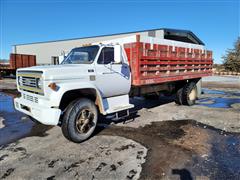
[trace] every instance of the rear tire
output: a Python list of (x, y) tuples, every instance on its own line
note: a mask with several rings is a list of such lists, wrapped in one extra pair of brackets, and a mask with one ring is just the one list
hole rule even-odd
[(96, 127), (98, 118), (98, 113), (96, 105), (90, 100), (85, 98), (81, 98), (69, 104), (65, 113), (63, 117), (62, 126), (61, 126), (63, 134), (68, 140), (78, 143), (82, 142), (88, 139), (93, 133)]
[(182, 104), (185, 105), (189, 106), (194, 105), (197, 98), (197, 89), (196, 84), (195, 82), (191, 82), (187, 84), (183, 87), (182, 92)]
[(180, 88), (177, 92), (176, 94), (175, 103), (178, 105), (182, 105), (182, 96), (183, 88)]

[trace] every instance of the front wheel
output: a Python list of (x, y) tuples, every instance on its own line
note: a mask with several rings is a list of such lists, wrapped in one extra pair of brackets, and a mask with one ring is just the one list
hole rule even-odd
[(84, 141), (90, 137), (93, 133), (97, 125), (98, 113), (96, 106), (91, 100), (85, 98), (81, 98), (69, 104), (65, 113), (63, 117), (62, 126), (62, 131), (64, 136), (71, 141), (79, 143)]

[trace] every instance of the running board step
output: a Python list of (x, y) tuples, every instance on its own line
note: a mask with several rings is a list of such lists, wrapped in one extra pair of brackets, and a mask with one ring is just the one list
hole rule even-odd
[(134, 105), (133, 104), (129, 104), (125, 106), (120, 106), (112, 108), (114, 109), (109, 109), (105, 112), (107, 112), (107, 114), (115, 113), (121, 111), (128, 110), (134, 107)]
[[(117, 122), (121, 120), (124, 120), (124, 123), (127, 121), (126, 118), (131, 116), (131, 115), (136, 113), (136, 110), (135, 112), (133, 111), (130, 112), (129, 108), (128, 110), (117, 112), (111, 115), (107, 115), (106, 118), (114, 122)], [(133, 119), (134, 121), (134, 118)]]
[(123, 95), (111, 97), (103, 99), (103, 103), (105, 111), (105, 114), (110, 114), (130, 109), (134, 107), (134, 105), (129, 103), (129, 98), (128, 94), (124, 95)]
[(119, 112), (117, 112), (115, 113), (115, 117), (110, 120), (115, 121), (116, 121), (124, 119), (127, 117), (129, 117), (130, 113), (129, 114), (129, 110), (126, 110), (126, 115), (118, 116), (120, 115)]

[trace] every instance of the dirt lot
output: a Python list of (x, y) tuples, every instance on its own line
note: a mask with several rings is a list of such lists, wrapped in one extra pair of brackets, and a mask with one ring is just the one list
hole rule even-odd
[(113, 123), (108, 118), (100, 123), (94, 136), (86, 142), (79, 144), (71, 143), (64, 138), (59, 127), (52, 127), (35, 124), (22, 114), (13, 110), (12, 99), (15, 94), (13, 80), (11, 84), (8, 80), (0, 81), (2, 91), (0, 95), (0, 179), (106, 179), (227, 179), (240, 179), (240, 84), (240, 79), (233, 77), (212, 77), (203, 79), (203, 93), (196, 105), (189, 107), (175, 105), (171, 98), (161, 97), (157, 99), (147, 100), (143, 98), (132, 98), (137, 114), (123, 122)]

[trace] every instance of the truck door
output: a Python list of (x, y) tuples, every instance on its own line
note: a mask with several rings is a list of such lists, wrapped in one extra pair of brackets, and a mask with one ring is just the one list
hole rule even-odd
[(131, 86), (131, 78), (129, 66), (128, 64), (124, 62), (124, 60), (120, 63), (114, 63), (114, 47), (103, 47), (97, 60), (96, 65), (96, 85), (104, 97), (109, 97), (121, 95), (128, 94)]

